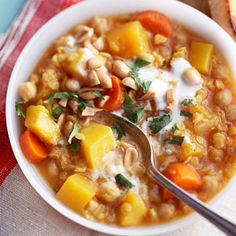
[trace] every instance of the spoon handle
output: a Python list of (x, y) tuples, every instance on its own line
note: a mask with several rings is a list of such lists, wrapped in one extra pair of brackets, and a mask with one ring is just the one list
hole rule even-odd
[(236, 225), (218, 214), (207, 207), (204, 203), (197, 199), (193, 197), (188, 193), (176, 185), (167, 178), (153, 167), (148, 168), (148, 174), (155, 180), (160, 184), (167, 189), (174, 195), (196, 211), (197, 212), (212, 223), (221, 230), (228, 235), (236, 236)]

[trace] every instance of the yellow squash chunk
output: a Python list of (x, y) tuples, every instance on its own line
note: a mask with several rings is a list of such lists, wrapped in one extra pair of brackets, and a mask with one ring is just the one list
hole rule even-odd
[(26, 112), (25, 125), (28, 129), (34, 133), (44, 142), (50, 145), (56, 145), (58, 141), (60, 135), (60, 131), (59, 128), (51, 116), (49, 112), (44, 106), (40, 105), (32, 105), (27, 108)]
[(84, 135), (84, 139), (81, 142), (81, 155), (85, 158), (87, 163), (90, 168), (95, 169), (99, 168), (102, 164), (102, 159), (104, 155), (112, 150), (115, 144), (115, 139), (111, 128), (107, 126), (100, 124), (95, 123), (91, 123), (88, 127), (81, 129), (81, 133)]
[(121, 25), (109, 31), (106, 36), (109, 47), (110, 50), (112, 54), (127, 58), (131, 58), (139, 55), (143, 52), (148, 52), (150, 51), (149, 40), (146, 33), (143, 28), (139, 21), (132, 21), (134, 22), (129, 22)]
[(67, 179), (58, 192), (57, 191), (56, 198), (59, 200), (67, 206), (77, 212), (80, 212), (86, 205), (86, 204), (90, 202), (95, 195), (96, 193), (96, 186), (87, 178), (86, 177), (79, 174), (75, 174), (71, 176), (67, 178)]
[(141, 223), (147, 212), (148, 211), (142, 199), (137, 195), (131, 191), (129, 191), (124, 197), (118, 211), (118, 221), (120, 225), (125, 226), (133, 226), (138, 224)]
[(63, 63), (64, 68), (67, 72), (69, 74), (74, 77), (79, 79), (79, 80), (82, 84), (86, 84), (87, 83), (87, 79), (86, 79), (88, 74), (86, 66), (87, 66), (86, 64), (87, 60), (94, 57), (93, 53), (88, 49), (86, 48), (80, 48), (78, 51), (71, 54), (67, 57)]
[(214, 49), (212, 44), (205, 43), (199, 42), (192, 42), (190, 51), (189, 56), (190, 64), (191, 62), (192, 66), (199, 70), (199, 72), (204, 74), (208, 74), (211, 66), (212, 59), (213, 53), (213, 49)]

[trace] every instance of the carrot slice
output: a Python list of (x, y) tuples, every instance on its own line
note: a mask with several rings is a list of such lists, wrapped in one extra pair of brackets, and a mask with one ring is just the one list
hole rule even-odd
[(169, 20), (166, 16), (159, 12), (150, 10), (145, 11), (141, 12), (140, 12), (136, 14), (136, 20), (140, 21), (140, 22), (143, 26), (145, 28), (155, 34), (159, 33), (167, 37), (171, 37), (173, 32), (171, 24)]
[(108, 111), (112, 111), (120, 109), (124, 101), (123, 90), (123, 88), (120, 79), (115, 76), (113, 76), (111, 77), (112, 81), (112, 87), (108, 93), (109, 98), (105, 104), (103, 108), (104, 110)]
[[(233, 137), (232, 140), (232, 147), (235, 148), (236, 148), (236, 137)], [(235, 121), (234, 124), (236, 123)]]
[(45, 146), (44, 145), (35, 135), (28, 130), (26, 130), (20, 137), (20, 144), (22, 151), (27, 159), (31, 162), (33, 163), (37, 163), (46, 158), (48, 154), (48, 153)]
[[(185, 163), (175, 163), (177, 164), (172, 164), (167, 167), (164, 171), (163, 174), (177, 185), (183, 189), (191, 191), (196, 190), (200, 188), (202, 183), (200, 175), (197, 172), (192, 166), (184, 164)], [(163, 195), (164, 199), (169, 199), (173, 198), (173, 197), (169, 191), (165, 189), (164, 188)]]

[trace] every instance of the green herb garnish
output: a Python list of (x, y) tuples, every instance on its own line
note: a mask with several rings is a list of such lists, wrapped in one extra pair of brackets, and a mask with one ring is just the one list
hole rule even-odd
[(115, 135), (117, 139), (117, 140), (121, 140), (123, 136), (124, 137), (126, 135), (125, 131), (119, 123), (115, 123), (114, 125), (113, 123), (112, 129), (115, 134)]
[(177, 137), (173, 137), (169, 142), (169, 144), (173, 144), (176, 145), (181, 146), (184, 140), (184, 136), (175, 136)]
[(124, 187), (129, 190), (131, 188), (135, 186), (125, 177), (121, 174), (117, 174), (115, 177), (116, 183)]
[(174, 133), (178, 130), (179, 130), (179, 127), (177, 125), (176, 123), (173, 127), (172, 125), (171, 132)]
[(93, 90), (93, 92), (94, 96), (95, 96), (104, 100), (104, 97), (99, 90)]
[(133, 69), (138, 70), (141, 68), (150, 64), (150, 62), (138, 57), (135, 59), (135, 61), (133, 65)]
[(81, 112), (85, 109), (85, 108), (90, 106), (90, 103), (87, 101), (80, 98), (78, 102), (78, 107)]
[(42, 103), (47, 104), (52, 104), (55, 98), (56, 99), (78, 99), (78, 95), (76, 93), (64, 92), (57, 92), (52, 94), (47, 98), (49, 99), (44, 100), (44, 102)]
[(19, 101), (18, 103), (17, 101), (15, 105), (17, 116), (21, 118), (25, 118), (25, 114), (23, 106), (25, 103), (25, 101)]
[(128, 63), (127, 64), (131, 70), (130, 75), (134, 80), (137, 86), (145, 93), (148, 91), (152, 82), (150, 81), (146, 81), (142, 82), (139, 77), (139, 71), (141, 68), (150, 64), (150, 62), (149, 62), (138, 57), (139, 58), (136, 58), (134, 64)]
[(144, 115), (144, 108), (140, 107), (139, 107), (135, 104), (134, 103), (127, 93), (124, 94), (125, 100), (123, 107), (124, 110), (127, 114), (127, 118), (134, 123), (138, 123), (142, 118)]
[(189, 99), (187, 98), (183, 100), (181, 104), (185, 106), (187, 106), (193, 103), (193, 99)]
[(60, 106), (56, 106), (56, 107), (52, 109), (52, 115), (55, 116), (59, 116), (62, 112), (62, 108)]
[(180, 114), (180, 116), (184, 116), (190, 118), (193, 116), (191, 112), (183, 111), (181, 111)]
[(79, 127), (80, 129), (78, 122), (75, 122), (71, 133), (68, 140), (68, 143), (71, 144), (72, 139), (76, 136), (79, 131)]
[(68, 150), (72, 152), (76, 152), (79, 151), (80, 147), (80, 140), (77, 140), (72, 143), (67, 145)]
[(141, 86), (144, 93), (146, 93), (149, 89), (151, 85), (152, 81), (144, 81)]
[(149, 125), (150, 131), (151, 129), (152, 134), (156, 134), (157, 133), (163, 128), (168, 125), (171, 121), (171, 119), (170, 115), (163, 115), (159, 118), (155, 118), (151, 121), (150, 121)]

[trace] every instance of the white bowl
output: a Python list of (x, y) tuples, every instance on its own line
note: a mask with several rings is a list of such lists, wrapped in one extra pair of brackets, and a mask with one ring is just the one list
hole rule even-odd
[[(96, 15), (114, 15), (122, 13), (126, 13), (150, 9), (161, 11), (172, 19), (184, 25), (205, 38), (209, 42), (213, 43), (224, 55), (236, 75), (236, 47), (234, 41), (228, 36), (226, 32), (210, 19), (206, 16), (194, 9), (177, 1), (165, 0), (118, 0), (95, 0), (93, 1), (86, 1), (73, 6), (62, 12), (53, 18), (40, 29), (32, 38), (24, 49), (19, 57), (12, 73), (7, 93), (6, 110), (7, 128), (11, 145), (18, 163), (29, 182), (45, 201), (63, 215), (77, 223), (89, 228), (106, 233), (120, 235), (150, 235), (163, 233), (172, 231), (184, 226), (193, 219), (193, 215), (171, 222), (154, 226), (143, 227), (124, 228), (106, 225), (90, 221), (77, 214), (56, 200), (54, 192), (50, 188), (34, 166), (27, 161), (22, 152), (18, 140), (21, 130), (20, 122), (16, 114), (15, 107), (15, 103), (18, 99), (17, 90), (19, 85), (28, 78), (39, 59), (54, 40), (69, 30), (73, 26), (86, 20)], [(223, 197), (225, 193), (232, 185), (236, 183), (236, 179), (233, 179), (218, 196)]]

